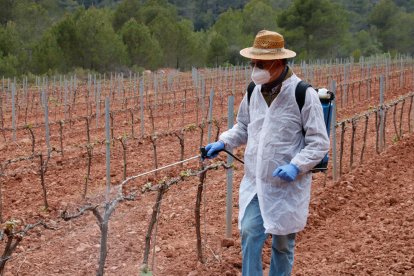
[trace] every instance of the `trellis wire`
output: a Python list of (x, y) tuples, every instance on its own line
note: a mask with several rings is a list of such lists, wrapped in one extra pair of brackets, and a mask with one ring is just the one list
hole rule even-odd
[[(393, 126), (395, 134), (394, 142), (398, 141), (402, 136), (403, 131), (402, 126), (402, 122), (405, 102), (407, 98), (411, 98), (414, 97), (414, 93), (410, 93), (394, 101), (387, 104), (380, 105), (375, 109), (367, 112), (339, 122), (336, 122), (335, 127), (341, 127), (340, 168), (339, 176), (343, 175), (343, 153), (345, 152), (344, 147), (344, 135), (346, 131), (346, 123), (352, 123), (353, 128), (355, 127), (358, 120), (365, 117), (365, 125), (363, 137), (363, 143), (360, 155), (360, 164), (363, 164), (363, 158), (366, 147), (366, 142), (368, 123), (369, 115), (372, 114), (375, 116), (375, 130), (376, 134), (375, 145), (375, 150), (377, 154), (381, 154), (380, 147), (380, 142), (386, 148), (386, 138), (385, 134), (387, 118), (387, 111), (391, 108), (393, 108)], [(354, 138), (351, 136), (350, 155), (350, 170), (353, 170), (353, 163)], [(397, 105), (401, 103), (400, 115), (398, 116), (400, 121), (398, 125), (396, 121)], [(384, 128), (380, 131), (380, 122), (381, 118), (380, 113), (382, 109), (384, 112), (383, 118), (384, 124)], [(333, 177), (334, 181), (337, 181), (334, 170), (333, 171)], [(408, 124), (412, 123), (411, 122), (410, 116), (408, 116)], [(335, 167), (335, 159), (332, 166)], [(356, 131), (353, 129), (352, 136)], [(379, 132), (383, 132), (382, 136)], [(409, 109), (408, 113), (410, 113)]]
[[(314, 68), (314, 69), (310, 69), (308, 70), (310, 75), (310, 78), (312, 78), (312, 74), (316, 77), (319, 73), (319, 78), (314, 78), (315, 81), (319, 81), (321, 79), (320, 76), (322, 72), (318, 68)], [(359, 80), (358, 83), (352, 82), (351, 81), (349, 87), (352, 87), (352, 83), (354, 86), (355, 89), (355, 84), (359, 84)], [(312, 64), (312, 66), (316, 66), (321, 63), (319, 62), (315, 62), (317, 63)], [(394, 71), (395, 68), (394, 67), (390, 67), (390, 74), (392, 69), (394, 73), (395, 69)], [(241, 74), (237, 75), (235, 79), (240, 79), (240, 75)], [(364, 71), (366, 71), (365, 69), (367, 68), (364, 62)], [(73, 79), (75, 78), (73, 76), (72, 78), (72, 84), (74, 83)], [(400, 77), (400, 73), (398, 73), (398, 78)], [(394, 80), (395, 78), (395, 73), (393, 76)], [(340, 93), (338, 99), (342, 98), (340, 97)], [(381, 68), (381, 66), (378, 66), (378, 68)], [(349, 71), (347, 68), (347, 72)], [(159, 115), (163, 113), (159, 113)], [(312, 70), (313, 70), (313, 73), (312, 72)], [(234, 66), (233, 68), (235, 68)], [(72, 86), (74, 86), (73, 84)], [(17, 110), (16, 111), (17, 113)], [(74, 113), (74, 110), (73, 111)], [(128, 111), (129, 113), (129, 110)]]
[[(389, 72), (392, 68), (393, 67), (389, 67), (388, 71), (389, 69)], [(380, 68), (379, 64), (378, 67), (379, 68)], [(312, 74), (312, 73), (313, 72), (309, 73)], [(226, 68), (226, 70), (227, 70), (227, 69)], [(316, 72), (316, 71), (315, 70), (315, 72)], [(314, 74), (315, 74), (315, 73), (314, 72)], [(73, 81), (72, 82), (73, 84)], [(73, 85), (72, 84), (72, 86), (73, 86)], [(43, 101), (43, 100), (42, 99), (42, 101)], [(17, 116), (16, 115), (16, 117), (17, 117)]]

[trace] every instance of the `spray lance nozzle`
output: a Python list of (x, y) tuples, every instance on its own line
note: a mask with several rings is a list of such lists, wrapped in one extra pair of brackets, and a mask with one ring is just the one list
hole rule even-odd
[(201, 158), (203, 159), (203, 160), (207, 158), (207, 149), (206, 151), (205, 147), (200, 147)]
[[(202, 160), (206, 159), (207, 157), (208, 159), (207, 154), (207, 149), (206, 151), (205, 147), (201, 147), (200, 150)], [(219, 152), (223, 151), (225, 152), (243, 164), (244, 164), (244, 161), (235, 156), (230, 152), (224, 149), (217, 151)]]

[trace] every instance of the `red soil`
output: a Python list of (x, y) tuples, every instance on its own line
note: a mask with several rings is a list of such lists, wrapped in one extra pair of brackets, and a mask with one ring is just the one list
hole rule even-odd
[[(309, 221), (306, 229), (298, 235), (293, 275), (414, 275), (414, 222), (413, 218), (414, 208), (414, 135), (407, 134), (408, 102), (405, 107), (403, 140), (391, 145), (393, 138), (392, 113), (388, 114), (386, 151), (379, 155), (375, 154), (375, 129), (371, 118), (364, 164), (355, 163), (358, 167), (351, 171), (347, 166), (340, 181), (334, 183), (329, 173), (325, 184), (324, 175), (315, 175)], [(3, 214), (5, 219), (16, 218), (24, 223), (32, 223), (42, 219), (59, 229), (55, 230), (35, 229), (29, 232), (6, 265), (6, 275), (94, 275), (96, 270), (99, 254), (100, 233), (94, 216), (89, 213), (67, 223), (58, 217), (65, 208), (71, 213), (86, 203), (81, 198), (86, 168), (86, 138), (85, 123), (81, 120), (70, 126), (65, 124), (65, 157), (54, 152), (46, 176), (50, 209), (44, 212), (41, 192), (38, 160), (25, 161), (9, 166), (6, 177), (1, 178), (3, 185)], [(204, 263), (197, 262), (196, 241), (194, 215), (198, 178), (194, 177), (171, 187), (164, 196), (155, 239), (155, 258), (151, 253), (150, 264), (154, 275), (239, 275), (241, 270), (240, 240), (237, 227), (238, 197), (238, 187), (244, 169), (236, 163), (233, 193), (232, 241), (225, 240), (226, 177), (224, 169), (208, 171), (202, 208), (202, 226)], [(138, 194), (137, 200), (120, 203), (110, 220), (109, 227), (108, 256), (106, 262), (106, 275), (138, 275), (143, 258), (146, 232), (157, 193)], [(149, 140), (129, 139), (128, 144), (128, 176), (153, 169), (153, 149)], [(104, 200), (105, 170), (104, 144), (95, 144), (90, 184), (87, 202), (100, 203)], [(159, 165), (163, 166), (178, 160), (180, 152), (179, 141), (174, 135), (159, 137), (157, 145)], [(19, 130), (17, 143), (0, 143), (1, 161), (19, 156), (26, 156), (30, 153), (31, 141), (24, 130)], [(111, 149), (111, 184), (116, 184), (122, 180), (122, 152), (120, 143), (116, 142)], [(371, 98), (349, 103), (349, 107), (338, 111), (338, 121), (377, 104), (378, 95)], [(200, 137), (200, 130), (186, 133), (185, 158), (196, 155)], [(157, 121), (157, 129), (172, 129), (181, 126), (181, 117), (170, 116)], [(129, 131), (128, 115), (116, 115), (115, 138)], [(193, 161), (182, 168), (174, 168), (161, 173), (157, 178), (177, 176), (181, 170), (189, 168), (197, 169), (198, 163)], [(126, 192), (140, 189), (147, 182), (156, 180), (153, 175), (136, 180), (128, 185)], [(391, 89), (385, 99), (392, 99), (409, 91), (408, 87)], [(37, 140), (37, 149), (44, 145), (43, 128), (35, 129)], [(52, 145), (59, 145), (58, 126), (51, 127)], [(194, 107), (188, 103), (187, 110), (186, 121), (195, 122)], [(102, 129), (95, 130), (92, 126), (92, 141), (103, 140)], [(269, 243), (264, 251), (264, 269), (269, 268)], [(243, 149), (237, 149), (236, 154), (242, 158)], [(240, 101), (240, 95), (236, 95), (236, 107)], [(361, 140), (362, 133), (357, 132), (357, 139)], [(221, 123), (221, 129), (226, 128), (226, 123)], [(349, 136), (344, 146), (349, 147)], [(10, 132), (6, 140), (12, 139)], [(343, 160), (350, 160), (347, 154)], [(218, 159), (225, 160), (224, 154)], [(150, 129), (148, 121), (145, 128)], [(78, 110), (81, 116), (84, 110)]]

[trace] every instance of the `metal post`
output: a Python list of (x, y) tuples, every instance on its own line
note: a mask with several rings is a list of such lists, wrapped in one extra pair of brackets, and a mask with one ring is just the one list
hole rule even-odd
[(389, 73), (390, 69), (389, 71), (390, 62), (391, 60), (387, 57), (386, 56), (385, 71), (385, 89), (389, 90)]
[(204, 122), (205, 106), (205, 80), (203, 76), (200, 80), (201, 92), (201, 102), (200, 100), (201, 108), (201, 121)]
[(45, 125), (45, 136), (46, 144), (49, 156), (51, 148), (50, 145), (50, 133), (49, 126), (48, 107), (48, 101), (47, 90), (45, 90), (45, 87), (43, 87), (42, 92), (42, 98), (44, 106)]
[(13, 142), (17, 141), (16, 140), (16, 112), (15, 107), (16, 87), (15, 83), (12, 83), (12, 119), (13, 137)]
[[(227, 184), (226, 203), (226, 238), (231, 238), (232, 236), (232, 209), (233, 205), (232, 201), (233, 187), (233, 169), (231, 168), (227, 170), (227, 175), (226, 180)], [(232, 95), (228, 97), (228, 127), (230, 130), (233, 126), (234, 118), (234, 96)], [(233, 162), (233, 157), (229, 155), (228, 154), (227, 161), (227, 166), (231, 166)]]
[(137, 102), (137, 81), (139, 76), (139, 72), (138, 74), (134, 74), (133, 89), (133, 100), (135, 106)]
[(141, 133), (141, 137), (145, 136), (144, 135), (144, 130), (145, 132), (144, 125), (144, 79), (143, 77), (141, 81), (140, 79), (140, 113)]
[(158, 100), (158, 92), (157, 77), (157, 73), (154, 73), (154, 77), (153, 82), (154, 89), (155, 105), (155, 112), (157, 112)]
[(368, 64), (368, 70), (367, 85), (367, 98), (369, 99), (371, 95), (371, 81), (370, 83), (371, 79), (371, 66), (372, 65)]
[(384, 102), (384, 77), (382, 74), (380, 77), (380, 119), (379, 138), (379, 149), (381, 153), (383, 151), (384, 143), (384, 119), (384, 106), (383, 108)]
[(67, 81), (65, 75), (64, 78), (64, 116), (66, 121), (67, 119), (67, 113), (68, 109), (67, 102), (68, 95), (67, 86)]
[(110, 104), (109, 97), (105, 97), (105, 124), (106, 144), (106, 189), (105, 198), (107, 203), (109, 202), (110, 186), (110, 146), (111, 142), (110, 131), (110, 114), (109, 116), (110, 108)]
[(132, 84), (132, 73), (133, 72), (129, 71), (129, 85), (128, 92), (128, 96), (127, 98), (131, 96), (132, 92), (131, 94)]
[(110, 77), (109, 83), (110, 81), (109, 88), (109, 97), (112, 98), (113, 88), (112, 90), (113, 86), (113, 76), (112, 71)]
[(97, 86), (97, 92), (95, 101), (96, 103), (96, 128), (100, 127), (99, 126), (100, 109), (100, 105), (101, 91), (101, 85), (100, 81), (98, 81)]
[(342, 99), (342, 107), (348, 106), (347, 105), (348, 100), (347, 98), (348, 94), (347, 96), (348, 82), (347, 84), (348, 80), (347, 69), (346, 63), (344, 63), (344, 76), (343, 80), (344, 86), (343, 84)]
[(235, 95), (235, 84), (236, 80), (235, 75), (235, 70), (233, 70), (232, 79), (232, 95)]
[(213, 115), (213, 107), (214, 101), (213, 103), (214, 97), (214, 90), (212, 87), (210, 93), (209, 105), (208, 122), (208, 137), (207, 144), (210, 143), (211, 139), (212, 119)]
[[(336, 104), (336, 100), (334, 100), (332, 105), (333, 111), (332, 113), (331, 128), (330, 127), (332, 134), (331, 133), (332, 141), (332, 160), (333, 176), (333, 180), (336, 181), (338, 180), (337, 159), (337, 149), (336, 145), (337, 141), (336, 134), (336, 126), (335, 128), (336, 122), (336, 111), (337, 109)], [(332, 79), (331, 86), (331, 90), (335, 95), (336, 91), (336, 81)]]
[(5, 96), (5, 101), (6, 105), (8, 101), (8, 95), (9, 97), (8, 93), (10, 92), (10, 86), (11, 88), (10, 84), (10, 80), (11, 79), (7, 78), (7, 88), (5, 92), (6, 92), (5, 94), (6, 98)]
[(121, 99), (121, 92), (120, 88), (121, 90), (120, 83), (120, 78), (118, 74), (115, 74), (115, 84), (117, 87), (116, 86), (116, 91), (118, 99), (118, 100)]
[[(70, 106), (72, 102), (73, 104), (73, 95), (74, 97), (73, 88), (73, 78), (74, 77), (70, 76), (69, 85), (69, 102)], [(71, 106), (72, 108), (74, 107), (72, 106)]]

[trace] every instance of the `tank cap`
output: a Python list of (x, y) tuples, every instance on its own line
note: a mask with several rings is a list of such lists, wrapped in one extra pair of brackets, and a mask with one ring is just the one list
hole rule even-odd
[(328, 89), (324, 88), (321, 88), (317, 89), (317, 92), (320, 99), (330, 99), (332, 95), (332, 91), (331, 93)]

